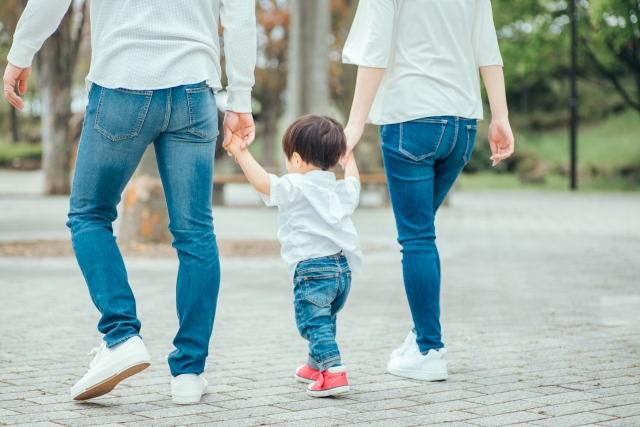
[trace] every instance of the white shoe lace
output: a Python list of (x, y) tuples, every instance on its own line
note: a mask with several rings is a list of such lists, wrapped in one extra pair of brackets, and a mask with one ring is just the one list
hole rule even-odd
[(86, 355), (90, 355), (95, 354), (95, 356), (89, 366), (89, 373), (96, 366), (103, 353), (106, 351), (106, 343), (102, 342), (100, 346), (92, 349), (93, 350)]

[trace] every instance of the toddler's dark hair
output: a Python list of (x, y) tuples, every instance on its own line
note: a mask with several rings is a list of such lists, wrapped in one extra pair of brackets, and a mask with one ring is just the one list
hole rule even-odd
[(286, 131), (283, 137), (283, 150), (288, 160), (291, 159), (294, 152), (298, 153), (303, 161), (320, 168), (325, 171), (335, 166), (339, 160), (346, 152), (346, 138), (344, 134), (342, 126), (335, 120), (326, 116), (310, 115), (305, 115), (296, 120)]

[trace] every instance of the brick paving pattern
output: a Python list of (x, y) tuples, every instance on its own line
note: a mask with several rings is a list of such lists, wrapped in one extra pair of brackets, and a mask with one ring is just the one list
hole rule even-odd
[[(57, 426), (260, 426), (392, 426), (445, 425), (449, 427), (510, 426), (640, 426), (640, 197), (632, 194), (581, 194), (459, 191), (439, 215), (437, 226), (443, 266), (442, 317), (450, 374), (446, 382), (428, 383), (393, 377), (384, 370), (390, 351), (401, 343), (411, 324), (403, 288), (392, 214), (388, 208), (358, 210), (353, 220), (362, 237), (366, 264), (362, 276), (355, 278), (350, 298), (338, 322), (338, 338), (351, 381), (352, 393), (340, 398), (313, 399), (293, 379), (294, 369), (305, 361), (306, 344), (297, 334), (293, 318), (291, 288), (284, 263), (277, 257), (224, 257), (221, 293), (205, 376), (213, 386), (198, 406), (175, 406), (171, 401), (167, 357), (177, 325), (174, 302), (176, 258), (127, 258), (129, 275), (137, 300), (143, 335), (152, 357), (152, 367), (120, 384), (111, 394), (88, 402), (72, 402), (69, 397), (70, 386), (84, 374), (92, 357), (84, 355), (102, 339), (95, 329), (98, 317), (73, 257), (48, 258), (0, 257), (0, 425)], [(275, 239), (276, 211), (256, 208), (216, 208), (216, 231), (221, 238)], [(21, 199), (15, 196), (0, 198), (0, 237), (12, 235), (12, 222), (1, 214), (8, 204), (39, 205), (39, 212), (64, 212), (62, 199)], [(21, 222), (20, 238), (31, 229)], [(50, 237), (59, 239), (59, 225)], [(33, 228), (46, 231), (41, 222)]]

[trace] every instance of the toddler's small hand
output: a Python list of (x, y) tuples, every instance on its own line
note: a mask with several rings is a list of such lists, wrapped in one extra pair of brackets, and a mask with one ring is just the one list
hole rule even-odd
[(224, 147), (227, 151), (229, 156), (237, 156), (243, 150), (242, 145), (244, 141), (243, 139), (238, 136), (234, 134), (233, 134), (231, 138), (231, 141), (225, 146)]

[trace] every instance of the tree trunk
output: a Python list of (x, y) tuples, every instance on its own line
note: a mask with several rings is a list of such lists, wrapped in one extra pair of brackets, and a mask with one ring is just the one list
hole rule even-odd
[(75, 40), (72, 36), (73, 20), (73, 5), (71, 5), (56, 31), (44, 44), (37, 56), (38, 88), (41, 104), (41, 126), (43, 153), (43, 168), (45, 175), (45, 194), (70, 194), (70, 171), (71, 143), (69, 135), (69, 120), (71, 116), (71, 89), (73, 76), (86, 9), (83, 5), (83, 14)]
[[(289, 67), (287, 79), (287, 122), (291, 123), (304, 114), (327, 114), (329, 107), (329, 65), (327, 36), (330, 32), (330, 5), (329, 0), (291, 0), (291, 17), (289, 31)], [(284, 160), (280, 166), (282, 173), (286, 172)]]
[(262, 165), (265, 167), (273, 167), (275, 159), (275, 150), (277, 127), (277, 115), (276, 106), (267, 104), (263, 111), (263, 129), (262, 140), (263, 146)]
[(21, 138), (20, 129), (20, 118), (16, 108), (10, 107), (9, 110), (9, 116), (11, 131), (12, 138), (12, 142), (16, 143), (20, 142)]
[(119, 240), (126, 243), (169, 243), (173, 240), (168, 228), (168, 215), (163, 188), (159, 175), (153, 144), (150, 144), (143, 156), (139, 166), (134, 176), (129, 183), (125, 191), (123, 215), (119, 236)]
[[(350, 64), (343, 64), (344, 86), (344, 94), (342, 104), (343, 113), (345, 117), (349, 117), (355, 91), (355, 87), (357, 76), (357, 66)], [(347, 2), (349, 9), (349, 16), (347, 22), (348, 25), (347, 30), (351, 28), (359, 2), (359, 0), (350, 0)]]

